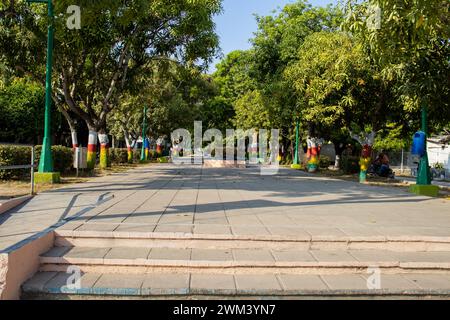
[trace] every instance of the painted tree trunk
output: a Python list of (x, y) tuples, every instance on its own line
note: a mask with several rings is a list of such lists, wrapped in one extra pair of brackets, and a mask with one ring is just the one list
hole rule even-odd
[(95, 167), (96, 163), (96, 159), (97, 145), (98, 135), (96, 131), (90, 130), (89, 133), (88, 143), (87, 162), (87, 168), (92, 171)]
[(320, 152), (322, 144), (321, 140), (317, 138), (308, 138), (307, 141), (308, 146), (307, 157), (308, 161), (307, 164), (308, 172), (314, 173), (318, 170), (320, 161)]
[(360, 135), (356, 135), (350, 132), (352, 138), (360, 143), (363, 147), (359, 164), (360, 166), (360, 178), (359, 176), (360, 183), (367, 183), (367, 172), (370, 167), (371, 163), (372, 148), (375, 140), (376, 133), (372, 131), (371, 133), (361, 133)]
[(75, 149), (79, 146), (77, 136), (77, 131), (75, 130), (71, 130), (71, 134), (72, 144), (73, 151), (75, 151)]
[(109, 147), (108, 149), (109, 140), (107, 135), (103, 133), (102, 133), (98, 135), (100, 143), (100, 168), (102, 169), (106, 169), (109, 165), (109, 159), (108, 161), (109, 155)]
[(367, 172), (371, 164), (372, 158), (371, 160), (372, 150), (372, 145), (366, 144), (363, 147), (360, 160), (360, 183), (365, 183), (367, 180)]
[(133, 148), (131, 143), (130, 142), (129, 136), (126, 133), (125, 136), (125, 140), (127, 148), (127, 160), (129, 164), (133, 163)]
[(145, 150), (144, 149), (145, 155), (145, 160), (149, 160), (150, 144), (150, 142), (148, 138), (146, 138), (144, 142), (144, 146)]

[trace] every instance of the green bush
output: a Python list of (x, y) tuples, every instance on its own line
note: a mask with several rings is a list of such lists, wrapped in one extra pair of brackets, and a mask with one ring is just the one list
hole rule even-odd
[(344, 156), (342, 157), (341, 166), (341, 170), (346, 174), (354, 174), (359, 172), (360, 168), (359, 164), (360, 158), (356, 156)]
[[(72, 148), (57, 145), (52, 147), (52, 151), (53, 163), (54, 171), (62, 173), (68, 172), (72, 169), (73, 165), (73, 152)], [(42, 147), (43, 146), (39, 145), (35, 147), (35, 155), (36, 163), (39, 163)]]
[(330, 157), (326, 156), (322, 156), (324, 155), (320, 156), (320, 158), (319, 167), (323, 169), (326, 169), (331, 165), (331, 161)]
[[(0, 166), (23, 165), (29, 165), (31, 162), (31, 148), (27, 147), (5, 146), (0, 146)], [(0, 179), (5, 180), (16, 178), (20, 179), (25, 177), (30, 174), (30, 169), (19, 169), (17, 170), (0, 170)]]
[(110, 159), (111, 163), (116, 164), (124, 164), (128, 163), (128, 156), (127, 149), (123, 148), (111, 148), (110, 151)]

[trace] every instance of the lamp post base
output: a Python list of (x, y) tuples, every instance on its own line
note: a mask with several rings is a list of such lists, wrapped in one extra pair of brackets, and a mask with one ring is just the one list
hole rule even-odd
[(437, 197), (439, 194), (439, 187), (434, 185), (421, 185), (415, 184), (417, 185), (411, 185), (409, 191), (412, 193), (419, 195), (431, 197)]
[(34, 180), (36, 184), (55, 184), (60, 183), (60, 173), (58, 172), (52, 172), (38, 173), (38, 172), (34, 174)]

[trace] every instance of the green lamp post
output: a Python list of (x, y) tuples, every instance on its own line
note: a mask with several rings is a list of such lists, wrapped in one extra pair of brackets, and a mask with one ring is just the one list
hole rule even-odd
[(143, 125), (142, 136), (142, 140), (141, 157), (140, 161), (144, 161), (146, 160), (145, 147), (145, 143), (147, 127), (146, 119), (147, 111), (147, 107), (145, 104), (144, 109)]
[(421, 157), (418, 171), (416, 185), (412, 185), (410, 188), (410, 191), (416, 194), (434, 197), (437, 197), (439, 193), (439, 187), (431, 184), (431, 174), (429, 166), (429, 161), (427, 149), (427, 142), (426, 140), (428, 136), (428, 108), (425, 103), (422, 107), (422, 130), (425, 135), (425, 154)]
[(36, 182), (58, 183), (60, 179), (59, 173), (53, 172), (53, 163), (51, 145), (51, 116), (52, 94), (52, 72), (53, 50), (54, 28), (54, 13), (52, 0), (27, 0), (28, 3), (43, 3), (47, 4), (48, 10), (48, 17), (49, 21), (48, 25), (47, 46), (46, 78), (45, 110), (45, 119), (44, 136), (38, 171), (36, 174)]
[(299, 136), (300, 124), (298, 120), (296, 123), (296, 138), (295, 149), (295, 153), (292, 166), (290, 167), (293, 169), (301, 169), (301, 167), (299, 161), (299, 147), (300, 141)]

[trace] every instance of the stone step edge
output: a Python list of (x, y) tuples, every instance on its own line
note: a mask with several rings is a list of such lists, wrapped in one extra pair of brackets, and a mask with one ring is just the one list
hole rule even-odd
[(340, 289), (334, 290), (330, 289), (312, 290), (292, 290), (254, 289), (250, 290), (236, 289), (214, 289), (192, 288), (159, 289), (147, 288), (92, 288), (70, 289), (66, 287), (50, 287), (38, 289), (24, 284), (22, 287), (23, 292), (29, 294), (43, 294), (82, 295), (105, 296), (131, 296), (135, 297), (144, 296), (190, 296), (194, 295), (205, 296), (261, 296), (274, 298), (279, 297), (299, 297), (303, 296), (324, 297), (352, 297), (397, 296), (401, 297), (410, 296), (415, 297), (419, 296), (450, 297), (450, 289), (381, 289), (352, 290)]
[(294, 237), (290, 236), (240, 235), (224, 235), (181, 233), (151, 232), (120, 232), (88, 231), (66, 230), (55, 230), (55, 236), (63, 238), (84, 238), (141, 239), (168, 240), (222, 240), (235, 241), (233, 240), (261, 242), (265, 241), (280, 242), (303, 242), (307, 243), (316, 242), (337, 242), (341, 243), (362, 242), (382, 243), (391, 242), (431, 243), (450, 244), (450, 237), (422, 236), (331, 236)]
[(379, 268), (421, 269), (446, 270), (450, 270), (450, 262), (400, 262), (396, 261), (388, 262), (384, 261), (380, 262), (373, 261), (361, 262), (345, 262), (341, 261), (335, 262), (279, 262), (249, 261), (233, 261), (187, 260), (168, 260), (146, 259), (115, 259), (93, 258), (48, 257), (40, 257), (40, 264), (67, 265), (126, 266), (131, 267), (160, 267), (169, 268), (173, 267), (200, 268), (367, 268), (375, 266)]

